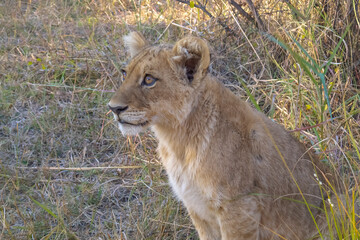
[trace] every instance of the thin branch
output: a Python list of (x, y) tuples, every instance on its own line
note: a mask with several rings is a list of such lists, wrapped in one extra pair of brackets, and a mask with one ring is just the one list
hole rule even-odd
[(229, 2), (232, 6), (236, 8), (240, 14), (241, 15), (245, 17), (247, 19), (252, 22), (255, 22), (255, 19), (251, 17), (252, 16), (248, 14), (238, 3), (233, 0), (230, 0)]
[(298, 9), (294, 7), (295, 6), (291, 4), (290, 0), (283, 0), (283, 2), (285, 2), (287, 4), (291, 11), (295, 19), (300, 20), (300, 17), (302, 20), (306, 20), (307, 19)]
[(294, 129), (289, 131), (290, 132), (295, 132), (302, 131), (318, 127), (330, 121), (332, 121), (340, 117), (334, 117), (336, 118), (326, 120), (322, 122), (315, 125), (305, 127), (299, 128)]
[[(200, 9), (212, 19), (215, 19), (225, 30), (228, 34), (235, 36), (238, 35), (222, 21), (218, 18), (216, 18), (208, 11), (207, 10), (205, 6), (199, 3), (195, 3), (197, 4), (194, 4), (194, 8), (195, 7), (199, 9)], [(189, 5), (190, 5), (190, 1), (186, 0), (175, 0), (178, 2), (183, 3)]]
[(245, 33), (240, 24), (233, 14), (234, 13), (230, 12), (234, 20), (242, 33), (246, 39), (256, 55), (262, 66), (263, 67), (262, 72), (265, 70), (265, 66), (261, 60), (260, 56), (258, 54), (253, 45)]
[(103, 92), (107, 92), (111, 93), (116, 91), (114, 90), (102, 90), (90, 88), (78, 87), (76, 86), (62, 85), (54, 83), (55, 84), (40, 84), (32, 83), (26, 82), (28, 83), (23, 83), (31, 86), (42, 87), (51, 87), (64, 88), (68, 88), (77, 90), (92, 91)]
[(107, 167), (15, 167), (18, 169), (37, 170), (48, 170), (65, 171), (63, 170), (72, 171), (81, 171), (98, 170), (117, 169), (133, 169), (142, 168), (142, 166), (111, 166)]
[(258, 26), (260, 30), (265, 31), (266, 31), (266, 28), (261, 19), (258, 12), (255, 7), (252, 1), (250, 0), (245, 0), (247, 3), (254, 16)]
[(159, 41), (168, 29), (173, 23), (174, 20), (172, 20), (167, 26), (165, 29), (157, 39), (156, 38), (155, 44)]

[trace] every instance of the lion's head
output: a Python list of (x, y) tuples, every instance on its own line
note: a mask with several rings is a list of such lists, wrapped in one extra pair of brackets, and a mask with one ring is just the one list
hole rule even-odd
[(134, 135), (146, 129), (147, 127), (157, 125), (172, 126), (180, 123), (187, 117), (196, 101), (197, 96), (201, 88), (201, 83), (207, 74), (207, 70), (210, 63), (210, 57), (208, 45), (204, 40), (196, 37), (186, 37), (178, 41), (173, 47), (168, 45), (150, 45), (140, 33), (133, 32), (124, 37), (124, 43), (131, 55), (131, 59), (129, 63), (122, 71), (122, 83), (120, 87), (116, 92), (109, 102), (109, 106), (112, 111), (121, 131), (125, 135)]

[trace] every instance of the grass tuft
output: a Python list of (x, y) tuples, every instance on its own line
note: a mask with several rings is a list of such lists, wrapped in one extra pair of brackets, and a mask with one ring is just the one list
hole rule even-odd
[[(198, 239), (197, 234), (184, 208), (174, 197), (167, 183), (167, 178), (156, 154), (156, 141), (150, 131), (139, 137), (123, 138), (112, 122), (112, 117), (106, 106), (112, 94), (119, 85), (119, 70), (127, 60), (121, 37), (131, 30), (141, 31), (152, 42), (173, 42), (188, 34), (202, 36), (213, 46), (211, 72), (237, 94), (276, 121), (282, 124), (317, 153), (320, 159), (332, 167), (345, 193), (337, 193), (325, 210), (329, 225), (335, 226), (331, 239), (359, 239), (359, 221), (360, 121), (360, 41), (359, 7), (356, 1), (273, 1), (254, 2), (261, 17), (269, 30), (266, 34), (259, 32), (256, 26), (237, 15), (225, 1), (199, 1), (214, 17), (210, 17), (199, 9), (173, 1), (107, 1), (54, 0), (40, 1), (3, 0), (0, 6), (0, 239)], [(219, 22), (225, 23), (237, 36), (228, 35)], [(339, 211), (330, 205), (339, 206)]]

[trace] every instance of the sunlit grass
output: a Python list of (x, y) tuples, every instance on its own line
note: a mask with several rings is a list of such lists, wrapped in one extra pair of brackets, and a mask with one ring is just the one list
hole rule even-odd
[[(128, 59), (120, 38), (130, 30), (142, 31), (151, 42), (173, 42), (187, 34), (199, 35), (208, 40), (213, 49), (211, 72), (244, 99), (276, 121), (282, 124), (316, 152), (319, 158), (334, 170), (344, 191), (336, 193), (331, 200), (335, 207), (326, 208), (326, 216), (333, 229), (330, 234), (333, 239), (359, 239), (358, 200), (359, 194), (360, 140), (360, 112), (359, 79), (356, 74), (359, 45), (358, 41), (359, 27), (358, 15), (341, 19), (330, 3), (328, 13), (324, 12), (320, 1), (299, 1), (291, 8), (281, 1), (264, 1), (259, 9), (269, 29), (267, 35), (258, 32), (255, 26), (242, 20), (235, 23), (235, 16), (230, 14), (230, 7), (226, 2), (208, 1), (208, 10), (229, 25), (238, 35), (229, 37), (217, 22), (198, 9), (171, 1), (99, 1), (70, 0), (66, 1), (7, 1), (0, 3), (0, 142), (0, 239), (197, 239), (196, 232), (183, 206), (175, 199), (167, 183), (167, 177), (156, 155), (156, 141), (150, 132), (136, 138), (123, 138), (114, 125), (106, 105), (113, 92), (118, 86), (119, 70)], [(344, 4), (338, 10), (345, 14), (352, 6)]]

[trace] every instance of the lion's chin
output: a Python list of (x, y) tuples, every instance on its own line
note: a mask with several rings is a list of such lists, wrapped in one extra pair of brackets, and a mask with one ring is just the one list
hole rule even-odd
[(119, 128), (121, 132), (124, 136), (131, 136), (136, 135), (140, 133), (145, 131), (146, 130), (146, 126), (142, 125), (132, 125), (124, 123), (118, 123)]

